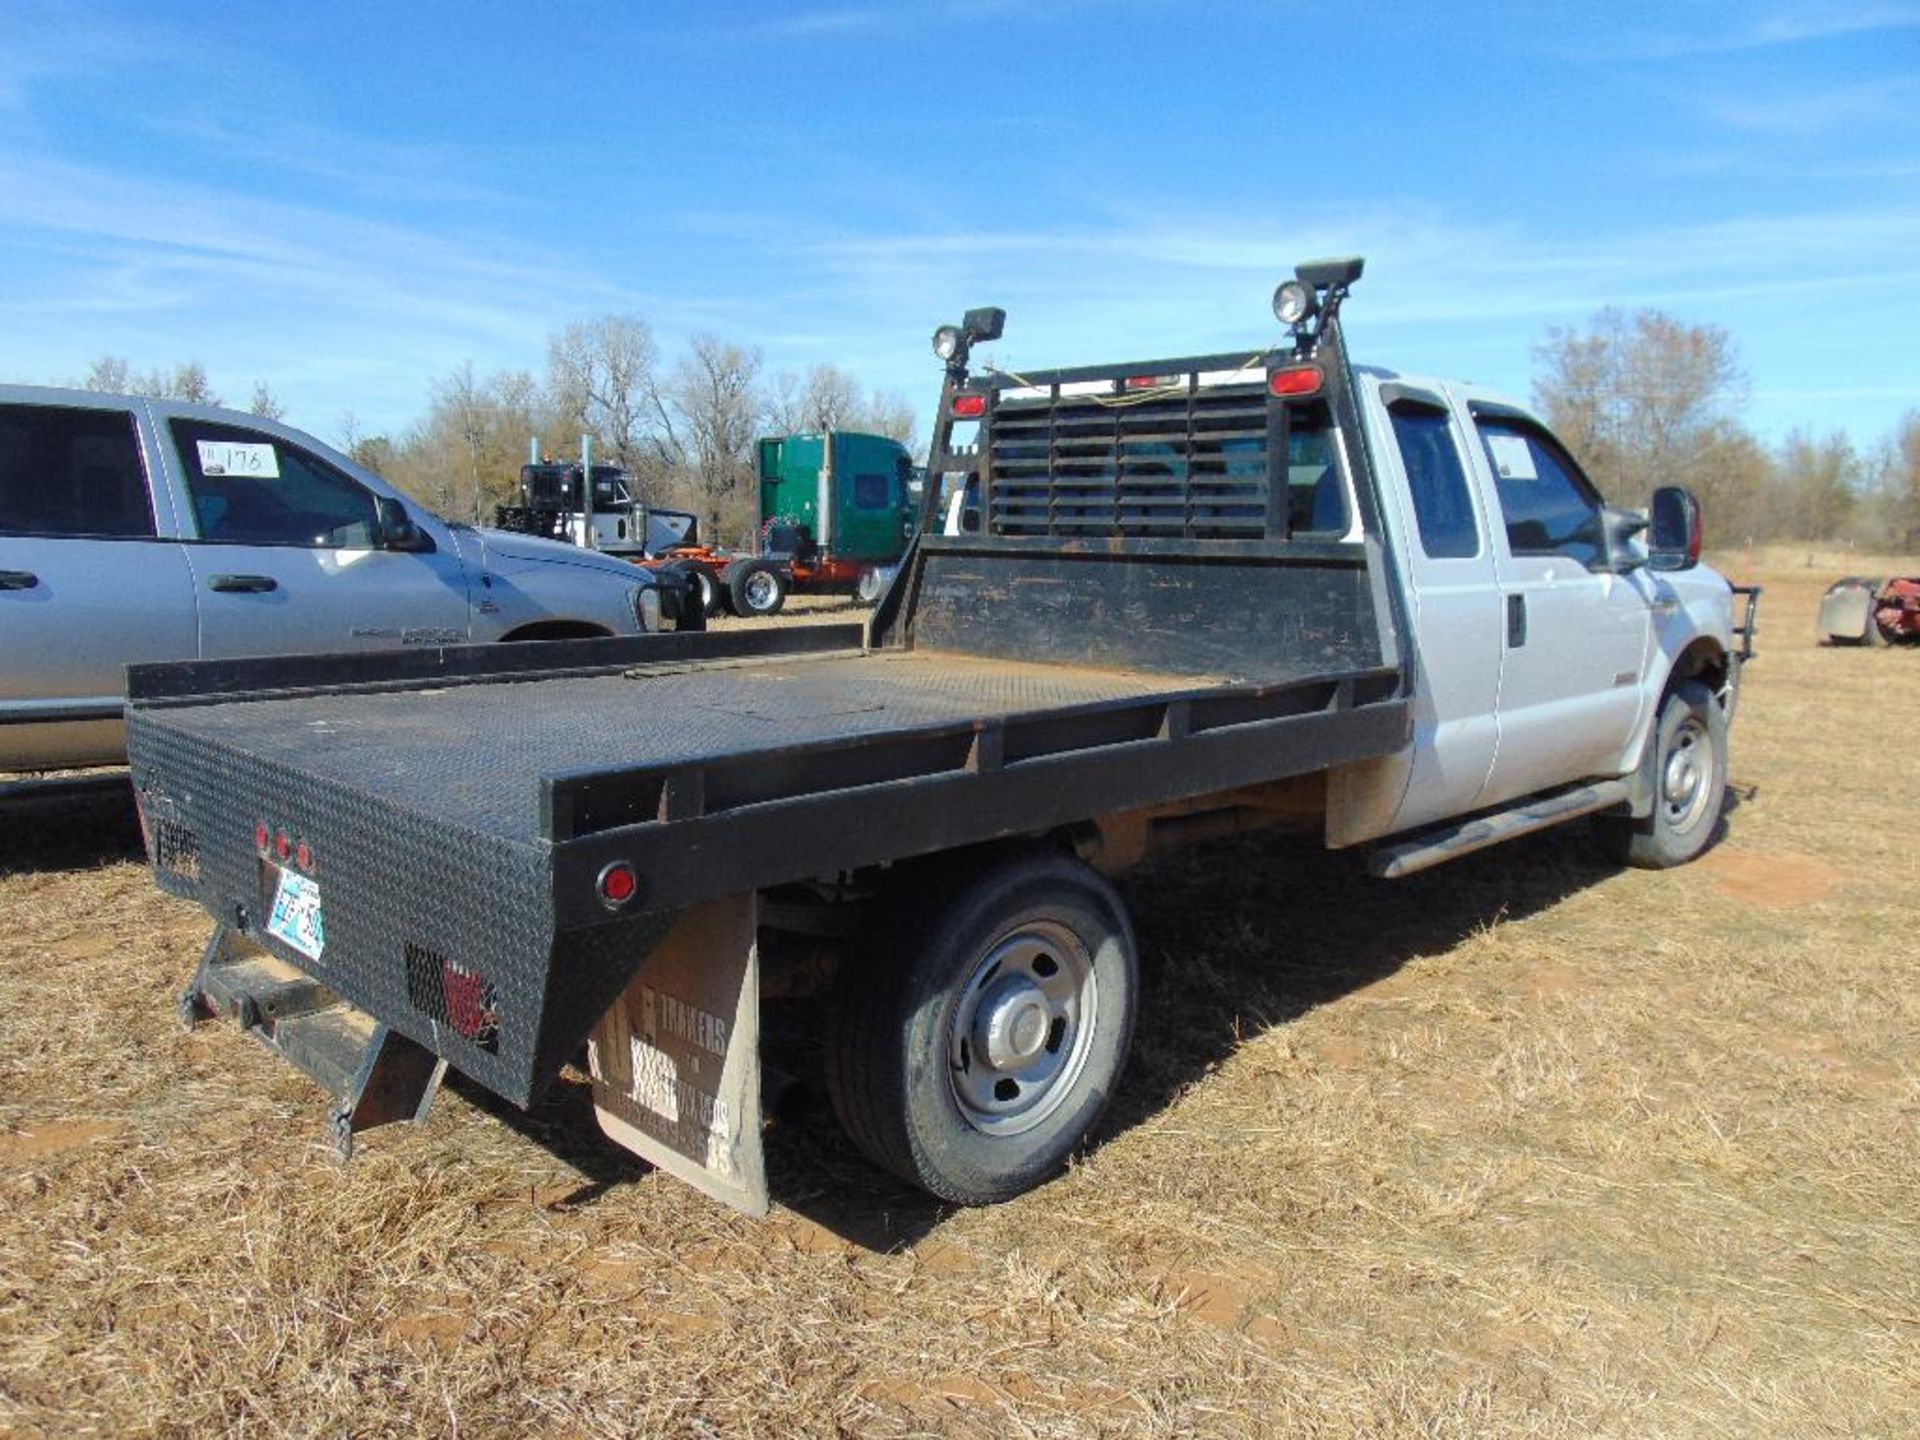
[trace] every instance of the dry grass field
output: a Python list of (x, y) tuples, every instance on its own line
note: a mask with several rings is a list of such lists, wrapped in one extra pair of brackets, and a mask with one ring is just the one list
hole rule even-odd
[(1699, 865), (1665, 875), (1610, 871), (1571, 827), (1396, 884), (1368, 880), (1357, 860), (1262, 836), (1189, 851), (1129, 880), (1148, 986), (1136, 1060), (1101, 1143), (1064, 1179), (1002, 1208), (948, 1212), (877, 1176), (839, 1137), (824, 1103), (782, 1117), (770, 1138), (775, 1216), (750, 1223), (601, 1144), (577, 1085), (526, 1117), (456, 1088), (421, 1129), (375, 1132), (345, 1168), (330, 1158), (318, 1092), (229, 1026), (179, 1031), (172, 1000), (196, 961), (206, 922), (150, 886), (123, 803), (0, 816), (0, 1437), (151, 1434), (573, 1436), (1907, 1436), (1920, 1421), (1920, 653), (1815, 648), (1813, 605), (1825, 582), (1873, 562), (1796, 552), (1738, 558), (1728, 568), (1769, 584), (1761, 649), (1736, 727), (1728, 837)]

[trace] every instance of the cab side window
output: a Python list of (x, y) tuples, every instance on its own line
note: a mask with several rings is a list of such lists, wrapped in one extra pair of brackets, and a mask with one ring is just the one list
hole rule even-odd
[(1590, 484), (1567, 457), (1539, 431), (1526, 424), (1495, 416), (1482, 416), (1477, 423), (1495, 479), (1511, 552), (1515, 556), (1564, 555), (1591, 569), (1604, 562), (1605, 551), (1600, 499)]
[(857, 509), (876, 510), (887, 508), (891, 502), (887, 477), (879, 474), (860, 473), (854, 476), (854, 503)]
[(154, 538), (157, 530), (133, 415), (124, 410), (5, 405), (0, 406), (0, 534), (129, 539)]
[(310, 453), (266, 433), (199, 420), (175, 419), (169, 423), (202, 540), (217, 543), (356, 549), (374, 549), (378, 534), (376, 500), (363, 486)]
[(1389, 412), (1409, 486), (1422, 548), (1429, 559), (1474, 558), (1480, 551), (1479, 533), (1463, 463), (1447, 410), (1403, 399), (1391, 405)]

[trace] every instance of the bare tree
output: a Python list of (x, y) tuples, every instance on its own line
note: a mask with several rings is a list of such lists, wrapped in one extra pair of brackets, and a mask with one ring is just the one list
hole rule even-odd
[(911, 450), (917, 449), (917, 414), (903, 392), (877, 389), (872, 395), (861, 428), (894, 439)]
[(785, 435), (801, 432), (807, 428), (805, 409), (805, 390), (800, 377), (791, 371), (781, 371), (776, 374), (765, 397), (765, 420), (770, 433)]
[(804, 430), (831, 430), (858, 427), (864, 408), (859, 385), (853, 376), (829, 363), (815, 365), (809, 374), (799, 403), (801, 424), (793, 428)]
[(1776, 532), (1800, 540), (1832, 540), (1844, 537), (1851, 529), (1858, 497), (1861, 466), (1845, 434), (1835, 433), (1816, 441), (1810, 433), (1796, 429), (1781, 444), (1776, 461), (1782, 513)]
[(1727, 332), (1719, 327), (1688, 325), (1658, 310), (1642, 310), (1629, 315), (1611, 307), (1596, 314), (1586, 334), (1554, 328), (1534, 351), (1540, 370), (1533, 396), (1559, 435), (1575, 448), (1603, 488), (1635, 494), (1657, 479), (1677, 475), (1713, 441), (1718, 428), (1745, 399), (1747, 381)]
[(1747, 381), (1728, 331), (1712, 325), (1691, 325), (1651, 308), (1629, 314), (1610, 308), (1596, 314), (1585, 333), (1553, 328), (1534, 352), (1538, 369), (1533, 391), (1535, 403), (1605, 494), (1619, 503), (1638, 504), (1659, 484), (1685, 483), (1697, 490), (1710, 510), (1726, 515), (1744, 533), (1765, 532), (1768, 469), (1764, 456), (1734, 416), (1747, 394)]
[(148, 383), (146, 393), (193, 403), (216, 406), (224, 403), (212, 387), (204, 367), (196, 360), (177, 365), (170, 376), (162, 378), (157, 370)]
[(251, 414), (276, 421), (284, 418), (285, 408), (265, 382), (256, 382), (252, 399), (248, 407)]
[(737, 528), (751, 528), (757, 515), (753, 449), (764, 405), (755, 387), (761, 362), (760, 352), (699, 333), (689, 341), (689, 354), (676, 366), (671, 387), (672, 406), (681, 419), (691, 474), (702, 511), (720, 522), (723, 534)]
[(547, 397), (562, 423), (592, 435), (610, 459), (646, 483), (661, 481), (678, 459), (679, 442), (658, 371), (660, 355), (649, 324), (639, 315), (611, 315), (569, 323), (549, 338)]
[(86, 376), (79, 384), (79, 388), (95, 391), (118, 393), (130, 393), (133, 388), (133, 377), (129, 363), (125, 358), (116, 356), (103, 356), (93, 362)]
[(170, 371), (157, 368), (135, 373), (126, 359), (115, 356), (103, 356), (93, 362), (79, 388), (98, 391), (136, 394), (217, 406), (223, 403), (212, 387), (204, 366), (198, 360), (177, 364)]

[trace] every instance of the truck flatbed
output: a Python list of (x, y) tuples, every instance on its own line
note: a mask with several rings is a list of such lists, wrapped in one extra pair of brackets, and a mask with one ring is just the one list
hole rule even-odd
[(1088, 719), (1150, 699), (1258, 692), (1251, 682), (992, 659), (936, 652), (862, 653), (853, 629), (833, 629), (818, 637), (820, 648), (771, 657), (638, 663), (596, 673), (538, 674), (486, 683), (368, 692), (353, 686), (177, 710), (164, 721), (170, 730), (265, 765), (297, 768), (304, 780), (393, 800), (454, 827), (521, 843), (563, 838), (541, 834), (541, 785), (630, 763), (638, 756), (664, 770), (722, 766), (743, 757), (947, 734), (969, 735), (991, 725), (1080, 715)]

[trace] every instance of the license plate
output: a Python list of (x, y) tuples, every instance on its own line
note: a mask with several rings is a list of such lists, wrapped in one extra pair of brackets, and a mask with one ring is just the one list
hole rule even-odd
[(324, 923), (320, 888), (316, 880), (281, 868), (267, 926), (268, 933), (310, 959), (319, 960), (325, 944)]

